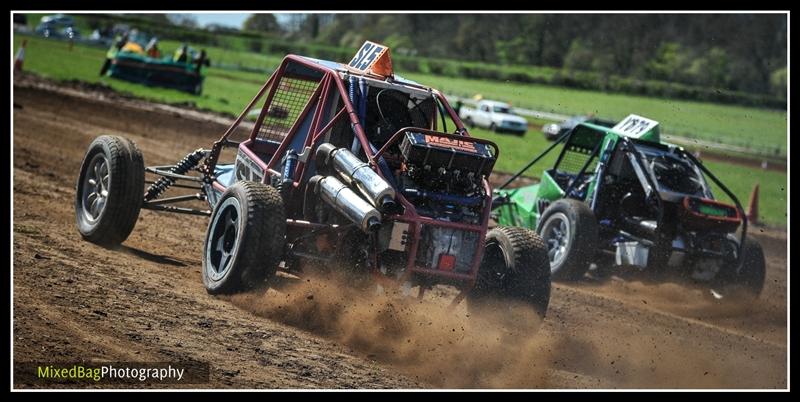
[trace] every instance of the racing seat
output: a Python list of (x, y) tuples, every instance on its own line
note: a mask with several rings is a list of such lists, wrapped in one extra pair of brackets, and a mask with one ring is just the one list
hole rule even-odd
[(566, 196), (581, 200), (585, 200), (587, 195), (588, 188), (593, 179), (594, 174), (590, 172), (587, 172), (582, 175), (578, 183), (573, 184), (577, 178), (576, 174), (550, 169), (550, 174), (559, 186), (562, 191), (566, 191), (571, 186), (573, 186), (571, 193)]

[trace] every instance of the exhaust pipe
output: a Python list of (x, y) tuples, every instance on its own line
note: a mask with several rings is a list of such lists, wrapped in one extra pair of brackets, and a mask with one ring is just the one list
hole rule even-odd
[(381, 214), (376, 209), (357, 194), (346, 185), (333, 176), (314, 176), (309, 181), (309, 185), (313, 185), (315, 193), (319, 195), (322, 199), (336, 210), (346, 216), (349, 220), (358, 225), (366, 233), (377, 231), (381, 227)]
[(393, 211), (396, 206), (395, 199), (395, 190), (370, 167), (368, 163), (362, 161), (346, 148), (337, 148), (328, 142), (319, 146), (316, 153), (317, 168), (332, 168), (348, 185), (353, 185), (376, 207), (383, 212)]

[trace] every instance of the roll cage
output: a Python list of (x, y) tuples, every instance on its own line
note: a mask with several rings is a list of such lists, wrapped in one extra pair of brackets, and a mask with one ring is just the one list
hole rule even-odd
[[(315, 171), (314, 155), (317, 147), (341, 124), (352, 132), (354, 145), (357, 143), (366, 161), (384, 179), (390, 183), (394, 181), (386, 167), (387, 151), (399, 142), (407, 131), (419, 132), (491, 146), (495, 157), (499, 156), (499, 149), (493, 142), (471, 137), (455, 112), (441, 93), (434, 89), (401, 79), (383, 78), (349, 71), (340, 64), (293, 55), (288, 55), (235, 120), (209, 150), (198, 150), (205, 160), (197, 169), (201, 176), (191, 176), (166, 166), (147, 168), (149, 172), (168, 178), (173, 182), (190, 181), (187, 187), (204, 190), (199, 194), (160, 199), (145, 199), (143, 208), (183, 213), (209, 215), (210, 211), (166, 205), (170, 203), (198, 199), (208, 199), (213, 206), (217, 196), (228, 188), (220, 181), (219, 158), (224, 148), (233, 147), (253, 164), (258, 174), (249, 178), (269, 184), (274, 177), (283, 180), (290, 192), (298, 190)], [(376, 145), (370, 138), (365, 128), (363, 104), (351, 102), (350, 90), (363, 81), (379, 87), (389, 87), (433, 100), (434, 111), (427, 127), (402, 127), (382, 144)], [(402, 213), (385, 215), (386, 220), (408, 223), (410, 244), (404, 278), (413, 274), (443, 278), (472, 286), (475, 281), (482, 253), (475, 252), (469, 272), (444, 271), (415, 265), (423, 225), (475, 232), (479, 235), (478, 249), (482, 251), (491, 209), (491, 189), (485, 176), (482, 182), (484, 194), (481, 221), (477, 224), (441, 220), (419, 214), (413, 204), (399, 191), (395, 197), (404, 208)], [(303, 220), (302, 215), (289, 213), (288, 228), (312, 229), (312, 234), (343, 229), (334, 225)], [(245, 141), (231, 140), (254, 109), (259, 114)], [(453, 133), (437, 132), (440, 121), (443, 130), (449, 131), (446, 122), (447, 116), (455, 125)], [(288, 169), (287, 151), (297, 153), (293, 169)], [(377, 267), (378, 261), (371, 261), (371, 266)], [(260, 101), (262, 106), (260, 111), (255, 109)], [(308, 232), (297, 237), (309, 236)]]

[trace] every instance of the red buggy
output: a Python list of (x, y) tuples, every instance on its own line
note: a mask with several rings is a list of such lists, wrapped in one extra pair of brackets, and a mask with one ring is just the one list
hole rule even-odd
[[(487, 180), (500, 151), (494, 143), (472, 137), (439, 91), (393, 75), (387, 47), (367, 42), (348, 65), (289, 54), (227, 131), (208, 149), (198, 149), (174, 165), (146, 167), (134, 142), (115, 136), (100, 136), (89, 147), (78, 179), (75, 205), (79, 232), (89, 241), (109, 245), (121, 243), (131, 232), (141, 209), (210, 216), (204, 247), (202, 277), (209, 293), (232, 293), (267, 283), (278, 269), (297, 274), (310, 267), (335, 263), (350, 274), (387, 284), (418, 288), (419, 296), (435, 285), (450, 285), (460, 289), (452, 305), (466, 298), (470, 311), (501, 301), (528, 303), (543, 318), (550, 299), (550, 270), (546, 247), (535, 231), (513, 227), (488, 228), (493, 194)], [(167, 189), (193, 188), (195, 193), (165, 197)], [(185, 203), (200, 199), (207, 202), (210, 209), (190, 207)], [(145, 172), (155, 177), (145, 189)], [(248, 116), (259, 116), (248, 130)]]

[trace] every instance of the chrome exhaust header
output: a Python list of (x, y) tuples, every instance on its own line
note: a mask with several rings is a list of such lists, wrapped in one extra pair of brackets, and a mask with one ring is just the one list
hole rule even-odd
[(381, 213), (346, 185), (333, 176), (315, 176), (310, 179), (309, 184), (314, 186), (314, 190), (324, 201), (351, 221), (359, 226), (361, 230), (367, 233), (377, 231), (381, 225)]
[(336, 173), (349, 185), (354, 185), (367, 199), (370, 203), (381, 211), (385, 212), (393, 210), (396, 206), (395, 197), (396, 193), (393, 187), (372, 169), (368, 163), (362, 161), (347, 148), (337, 148), (329, 143), (323, 143), (318, 148), (316, 153), (317, 169), (327, 169)]

